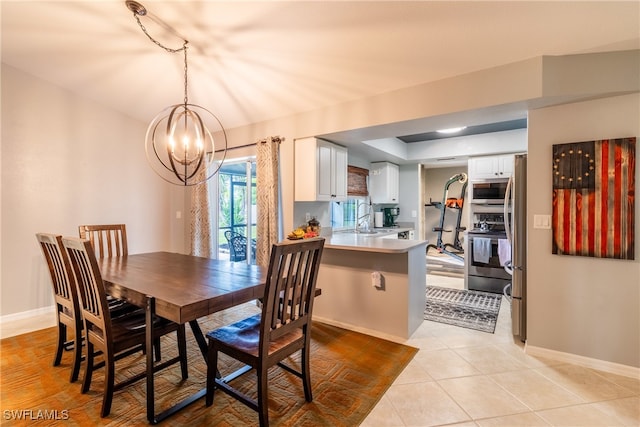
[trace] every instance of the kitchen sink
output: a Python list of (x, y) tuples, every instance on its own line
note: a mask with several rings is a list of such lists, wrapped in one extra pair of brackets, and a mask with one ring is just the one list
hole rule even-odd
[(371, 230), (366, 231), (362, 230), (359, 230), (355, 232), (358, 234), (377, 234), (378, 232), (379, 231)]

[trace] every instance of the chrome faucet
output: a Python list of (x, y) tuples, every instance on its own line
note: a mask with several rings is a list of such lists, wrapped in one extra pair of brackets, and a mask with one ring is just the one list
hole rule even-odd
[[(357, 203), (356, 216), (360, 213), (360, 206), (366, 206), (367, 210), (365, 214), (357, 217), (356, 224), (356, 232), (365, 231), (369, 231), (369, 226), (371, 215), (371, 204), (365, 202)], [(366, 218), (368, 219), (365, 221), (360, 221)]]

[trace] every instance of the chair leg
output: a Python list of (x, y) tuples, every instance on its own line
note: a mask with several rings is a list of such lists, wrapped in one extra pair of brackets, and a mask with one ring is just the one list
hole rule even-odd
[(206, 393), (206, 401), (205, 403), (207, 407), (211, 406), (213, 402), (214, 397), (215, 385), (215, 381), (217, 369), (218, 352), (214, 347), (210, 340), (207, 353), (207, 370)]
[(109, 415), (111, 407), (114, 390), (114, 386), (115, 377), (114, 373), (115, 369), (114, 362), (112, 355), (105, 354), (105, 382), (101, 417), (105, 417)]
[(186, 340), (186, 332), (185, 325), (181, 324), (177, 330), (178, 348), (180, 360), (182, 379), (185, 380), (188, 378), (187, 355)]
[(65, 341), (66, 341), (66, 332), (67, 328), (65, 324), (58, 322), (58, 334), (57, 347), (54, 359), (53, 366), (59, 366), (61, 359)]
[(269, 427), (268, 408), (268, 369), (265, 367), (259, 367), (257, 376), (258, 396), (257, 402), (258, 404), (258, 409), (259, 423), (260, 427)]
[(305, 347), (302, 350), (302, 361), (301, 359), (302, 376), (305, 398), (307, 402), (311, 402), (313, 398), (312, 393), (310, 376), (309, 359), (309, 343), (306, 343)]
[(161, 351), (160, 338), (156, 338), (154, 341), (153, 346), (154, 347), (155, 359), (156, 362), (160, 362), (161, 360)]
[(82, 333), (77, 327), (74, 331), (74, 352), (72, 370), (71, 374), (70, 381), (73, 382), (77, 381), (79, 374), (81, 364), (82, 354)]
[(87, 353), (86, 358), (85, 373), (81, 390), (83, 394), (89, 391), (91, 383), (93, 370), (94, 370), (94, 347), (92, 343), (87, 339)]

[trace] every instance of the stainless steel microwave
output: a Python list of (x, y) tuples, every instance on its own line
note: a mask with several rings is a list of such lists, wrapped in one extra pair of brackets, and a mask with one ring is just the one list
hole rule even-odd
[(501, 179), (499, 180), (475, 181), (471, 183), (471, 188), (470, 193), (471, 203), (478, 204), (504, 205), (505, 196), (508, 180), (509, 179)]

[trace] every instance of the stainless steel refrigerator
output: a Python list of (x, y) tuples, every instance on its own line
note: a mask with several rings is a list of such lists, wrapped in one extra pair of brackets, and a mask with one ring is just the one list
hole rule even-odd
[(526, 154), (515, 155), (513, 175), (509, 178), (505, 198), (505, 210), (504, 214), (506, 235), (511, 245), (511, 262), (506, 263), (505, 269), (512, 277), (510, 293), (505, 288), (505, 294), (511, 302), (512, 335), (524, 342), (526, 338), (526, 296), (527, 292), (526, 273), (527, 227), (527, 196), (526, 192), (527, 160)]

